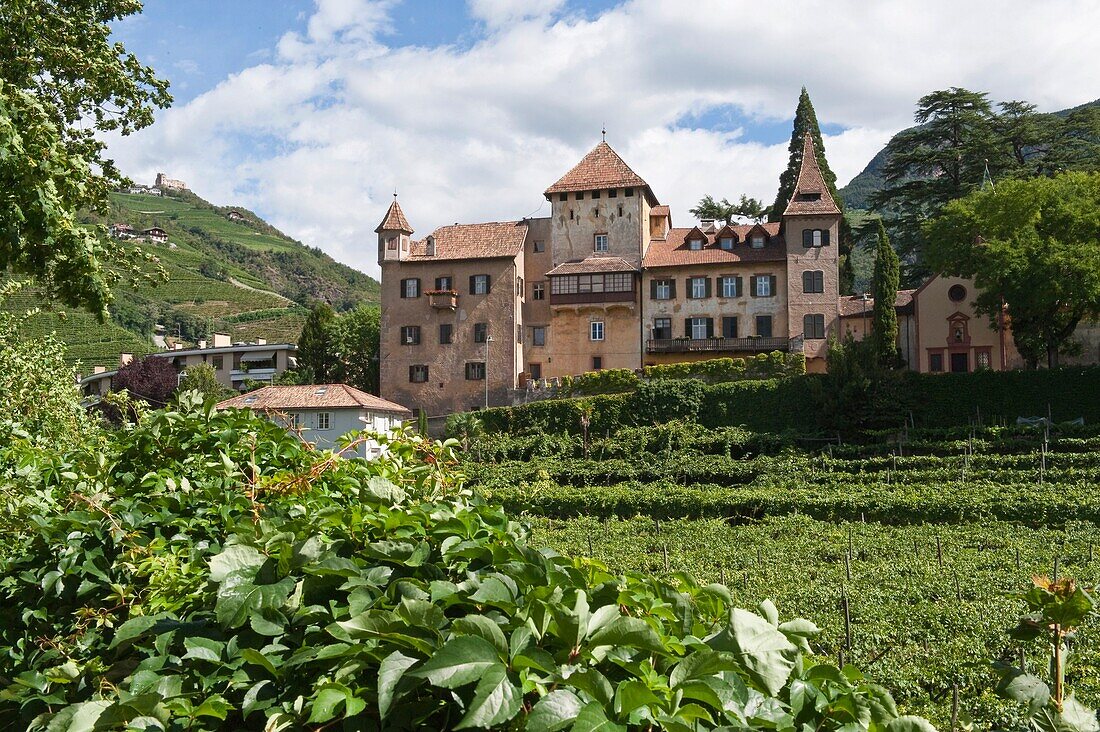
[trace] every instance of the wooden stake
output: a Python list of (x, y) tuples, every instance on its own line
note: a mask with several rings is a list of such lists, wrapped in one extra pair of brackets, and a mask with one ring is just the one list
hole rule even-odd
[(951, 728), (952, 732), (956, 732), (958, 722), (959, 700), (959, 693), (958, 684), (954, 683), (952, 691), (952, 701)]
[(667, 545), (663, 543), (662, 548), (662, 553), (664, 565), (664, 570), (667, 574), (669, 571), (669, 560), (668, 556)]
[(719, 578), (720, 584), (724, 585), (726, 584), (726, 580), (724, 568), (724, 565), (720, 565), (720, 569)]
[(1057, 555), (1054, 560), (1053, 577), (1053, 581), (1056, 582), (1058, 581), (1059, 571), (1059, 558)]
[(962, 601), (961, 590), (959, 581), (957, 571), (952, 572), (954, 576), (954, 580), (956, 591), (956, 595), (957, 601)]
[(1016, 568), (1017, 572), (1021, 572), (1021, 567), (1020, 552), (1019, 547), (1016, 547), (1015, 552), (1015, 556)]
[(845, 649), (850, 652), (852, 648), (852, 637), (850, 611), (849, 602), (846, 593), (843, 593), (841, 598), (845, 629)]
[(937, 556), (938, 566), (942, 569), (943, 565), (942, 546), (940, 537), (937, 533), (936, 540), (937, 552)]
[(593, 549), (591, 533), (590, 532), (587, 536), (588, 552), (588, 556), (591, 557), (593, 556)]
[(845, 558), (845, 563), (846, 579), (850, 581), (852, 579), (851, 566), (851, 556), (848, 554), (846, 554), (844, 560)]

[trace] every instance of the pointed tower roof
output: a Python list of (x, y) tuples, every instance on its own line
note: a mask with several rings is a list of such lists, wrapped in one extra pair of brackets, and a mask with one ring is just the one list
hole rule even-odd
[(808, 130), (804, 135), (801, 165), (794, 192), (783, 215), (837, 215), (841, 213), (825, 183), (816, 157), (816, 153), (811, 134)]
[(636, 187), (643, 189), (652, 204), (657, 204), (656, 198), (647, 183), (625, 163), (622, 159), (605, 141), (601, 141), (577, 164), (544, 192), (547, 197), (559, 193), (615, 188)]
[(375, 230), (376, 234), (384, 231), (398, 231), (407, 234), (412, 234), (413, 230), (409, 224), (398, 202), (395, 193), (394, 200), (389, 207), (383, 220)]

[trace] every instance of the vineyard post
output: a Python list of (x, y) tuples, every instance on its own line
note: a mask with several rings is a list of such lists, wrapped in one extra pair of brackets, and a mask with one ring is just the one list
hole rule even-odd
[(851, 554), (845, 554), (845, 563), (846, 579), (850, 581), (852, 579), (851, 566)]
[(936, 539), (937, 555), (937, 559), (939, 568), (943, 569), (943, 560), (941, 538), (937, 533)]
[(952, 732), (956, 732), (958, 722), (959, 700), (959, 691), (958, 684), (954, 682), (952, 689), (952, 701), (951, 724), (951, 728)]
[(962, 599), (961, 594), (961, 590), (957, 570), (953, 570), (954, 581), (956, 592), (956, 598), (960, 603)]
[(1089, 555), (1088, 560), (1090, 564), (1093, 562), (1093, 543), (1091, 540), (1089, 543)]
[(1017, 573), (1021, 571), (1021, 567), (1020, 552), (1019, 547), (1016, 547), (1015, 551), (1015, 555), (1016, 569)]
[(1059, 556), (1055, 556), (1054, 560), (1053, 573), (1053, 580), (1055, 583), (1058, 581), (1059, 571)]
[(724, 564), (720, 564), (719, 569), (719, 580), (720, 584), (725, 585), (726, 583)]
[(593, 556), (593, 548), (591, 532), (589, 531), (587, 535), (588, 554), (589, 558)]
[(850, 611), (849, 601), (845, 589), (842, 593), (841, 601), (844, 619), (845, 629), (845, 649), (850, 653), (852, 649), (852, 637)]
[(662, 553), (664, 565), (664, 570), (666, 574), (669, 572), (669, 564), (667, 544), (662, 544)]

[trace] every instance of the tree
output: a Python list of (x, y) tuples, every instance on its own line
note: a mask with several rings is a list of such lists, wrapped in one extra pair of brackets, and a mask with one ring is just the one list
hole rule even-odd
[(332, 378), (373, 394), (378, 394), (379, 384), (380, 315), (379, 306), (361, 306), (338, 317), (333, 328), (336, 347), (336, 360), (331, 372)]
[(138, 250), (110, 247), (105, 227), (78, 227), (76, 214), (82, 210), (107, 214), (110, 188), (123, 180), (113, 162), (104, 156), (103, 131), (127, 134), (153, 123), (153, 109), (169, 106), (168, 85), (118, 43), (110, 43), (110, 23), (140, 11), (140, 4), (131, 0), (8, 0), (0, 5), (0, 190), (4, 191), (0, 213), (0, 267), (34, 277), (49, 296), (75, 307), (84, 307), (105, 319), (112, 283), (124, 276), (136, 279), (148, 258)]
[(880, 363), (886, 366), (896, 366), (899, 359), (897, 344), (898, 324), (895, 306), (900, 276), (900, 265), (898, 257), (889, 240), (880, 218), (878, 225), (878, 238), (872, 283), (874, 301), (873, 310), (873, 326), (872, 337), (875, 345), (874, 349)]
[(202, 394), (206, 400), (220, 400), (231, 390), (218, 381), (216, 370), (209, 364), (204, 363), (187, 367), (177, 389), (181, 392), (193, 390)]
[(1072, 346), (1071, 337), (1080, 321), (1100, 316), (1100, 173), (1068, 172), (1049, 178), (1005, 181), (994, 190), (988, 187), (944, 206), (942, 214), (925, 227), (929, 262), (937, 271), (974, 279), (978, 292), (974, 307), (997, 324), (1003, 317), (1006, 302), (1017, 349), (1032, 368), (1044, 358), (1048, 366), (1057, 366), (1059, 352)]
[(179, 382), (179, 374), (170, 359), (151, 355), (133, 361), (121, 367), (116, 375), (112, 378), (111, 387), (113, 392), (128, 391), (132, 396), (150, 403), (153, 408), (161, 408), (167, 404), (177, 389)]
[[(805, 132), (810, 132), (823, 179), (837, 206), (844, 214), (844, 203), (836, 187), (836, 175), (831, 169), (826, 158), (824, 145), (816, 114), (806, 88), (802, 87), (795, 114), (791, 139), (788, 147), (789, 155), (788, 166), (780, 176), (779, 187), (775, 201), (768, 210), (768, 220), (779, 223), (794, 193), (801, 166)], [(840, 281), (839, 286), (841, 294), (850, 292), (854, 278), (851, 261), (851, 233), (846, 219), (842, 217), (840, 225), (838, 253), (839, 257)]]
[(337, 362), (336, 346), (337, 342), (334, 325), (336, 318), (335, 313), (327, 303), (319, 302), (312, 306), (304, 324), (298, 343), (298, 360), (300, 369), (308, 372), (313, 383), (327, 383)]
[(754, 221), (760, 221), (766, 216), (769, 210), (763, 206), (762, 202), (742, 194), (737, 204), (733, 204), (724, 198), (719, 202), (709, 195), (704, 196), (696, 207), (688, 210), (699, 219), (712, 219), (723, 222), (728, 225), (732, 223), (735, 218), (743, 217)]

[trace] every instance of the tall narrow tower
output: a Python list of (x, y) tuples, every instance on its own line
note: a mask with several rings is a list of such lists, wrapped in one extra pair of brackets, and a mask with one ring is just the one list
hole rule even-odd
[(385, 262), (404, 260), (409, 253), (410, 237), (413, 232), (397, 200), (397, 194), (394, 192), (394, 200), (390, 205), (383, 220), (374, 231), (378, 234), (378, 261), (380, 265)]
[(787, 249), (788, 334), (790, 338), (802, 338), (809, 371), (824, 371), (828, 336), (838, 333), (839, 263), (839, 231), (842, 214), (823, 179), (811, 135), (808, 131), (804, 136), (801, 166), (794, 191), (782, 218), (782, 227)]

